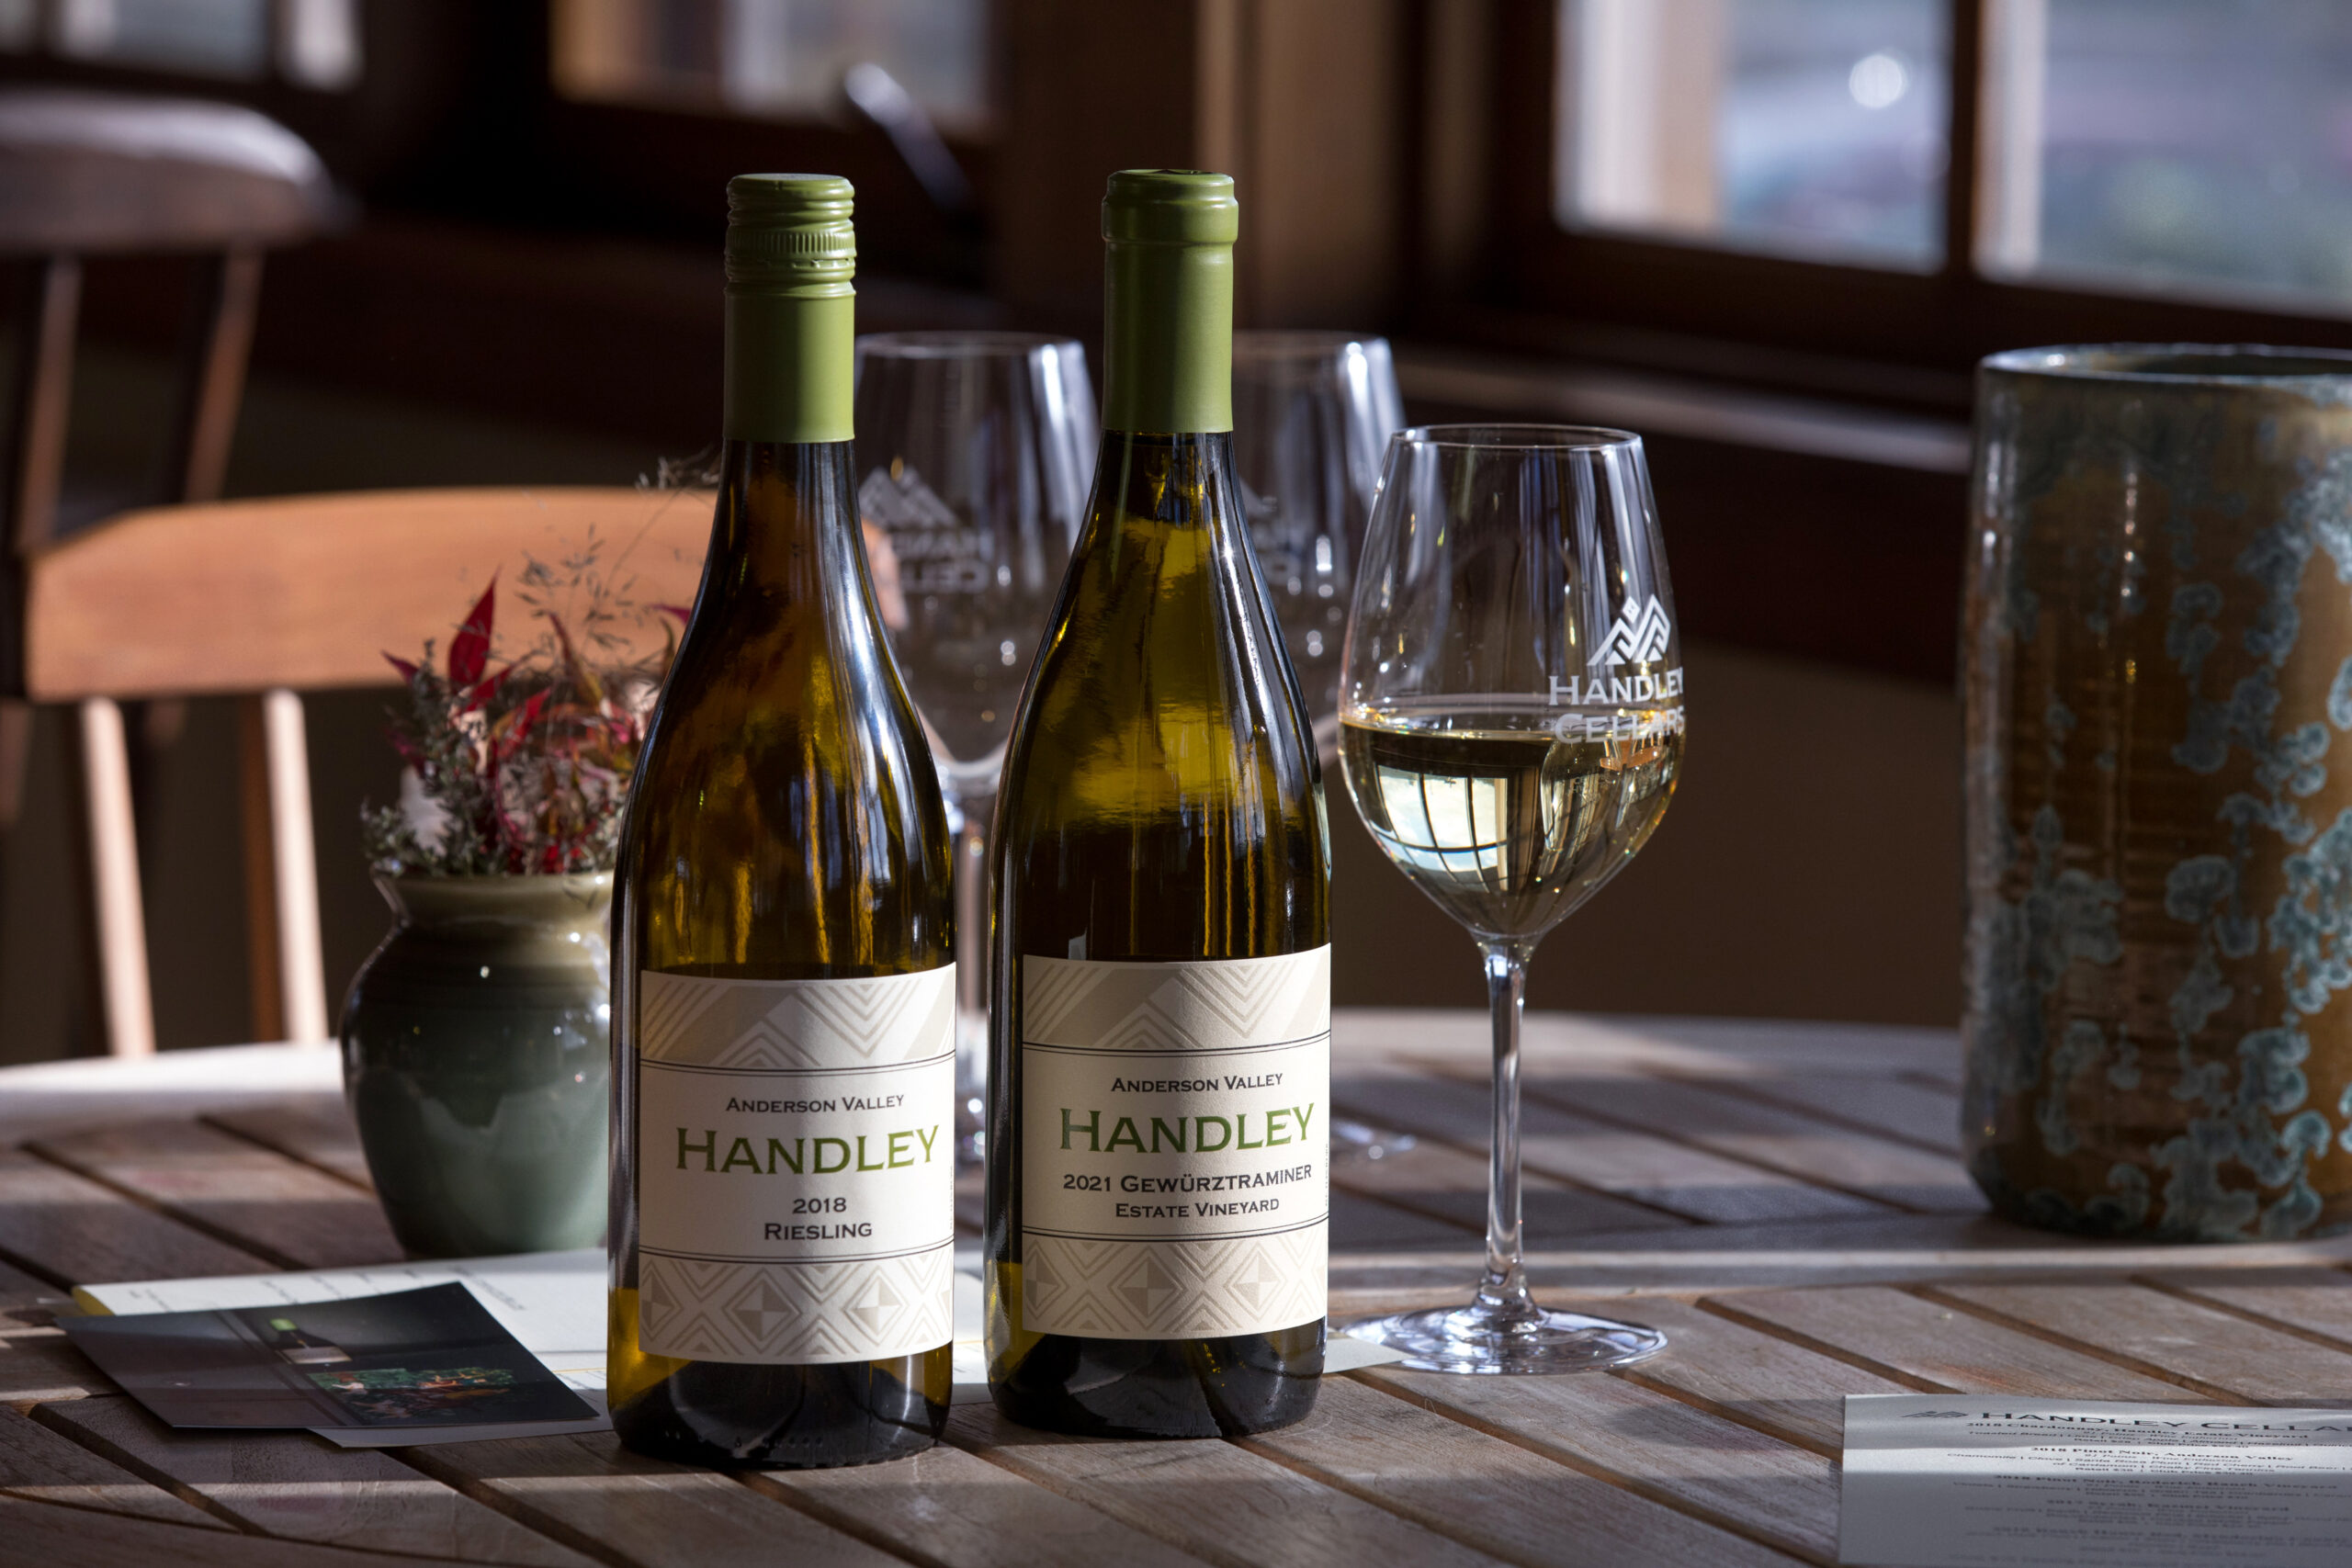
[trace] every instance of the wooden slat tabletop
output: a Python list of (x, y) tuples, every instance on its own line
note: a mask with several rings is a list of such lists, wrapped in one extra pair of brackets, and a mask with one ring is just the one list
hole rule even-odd
[[(1667, 1354), (1618, 1373), (1520, 1379), (1448, 1377), (1378, 1369), (1328, 1379), (1314, 1416), (1294, 1427), (1243, 1440), (1159, 1445), (1069, 1438), (1013, 1427), (986, 1405), (957, 1407), (940, 1450), (891, 1465), (837, 1472), (715, 1475), (631, 1456), (606, 1435), (348, 1451), (300, 1432), (172, 1432), (116, 1391), (56, 1331), (50, 1315), (74, 1283), (389, 1261), (398, 1254), (374, 1204), (328, 1054), (272, 1047), (0, 1072), (0, 1559), (52, 1563), (377, 1564), (387, 1557), (483, 1564), (725, 1568), (733, 1563), (1013, 1568), (1118, 1564), (1739, 1564), (1835, 1562), (1842, 1396), (1943, 1391), (2259, 1404), (2352, 1399), (2352, 1240), (2198, 1249), (2080, 1244), (1987, 1217), (1958, 1159), (1956, 1043), (1947, 1032), (1842, 1026), (1537, 1016), (1527, 1027), (1527, 1212), (1531, 1274), (1547, 1300), (1594, 1299), (1668, 1332)], [(1333, 1316), (1460, 1300), (1477, 1273), (1484, 1196), (1486, 1028), (1476, 1015), (1340, 1010), (1333, 1095), (1343, 1113), (1414, 1142), (1334, 1163)], [(958, 1205), (967, 1228), (978, 1208), (969, 1181)]]

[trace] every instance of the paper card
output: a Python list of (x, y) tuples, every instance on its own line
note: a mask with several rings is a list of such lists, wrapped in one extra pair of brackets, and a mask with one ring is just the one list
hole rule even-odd
[(580, 1396), (594, 1411), (593, 1418), (584, 1421), (492, 1424), (438, 1428), (313, 1428), (317, 1435), (341, 1448), (398, 1448), (447, 1445), (454, 1443), (576, 1435), (609, 1431), (613, 1427), (601, 1392), (582, 1392)]
[(2273, 1568), (2336, 1568), (2352, 1560), (2352, 1408), (2253, 1408), (2020, 1399), (1996, 1394), (1847, 1396), (1839, 1562), (1889, 1568), (2214, 1568), (2236, 1563)]
[(122, 1389), (171, 1426), (209, 1427), (425, 1428), (525, 1422), (594, 1420), (596, 1413), (501, 1326), (463, 1285), (453, 1282), (390, 1294), (316, 1303), (114, 1316), (61, 1317), (58, 1325)]
[(86, 1311), (123, 1314), (304, 1303), (398, 1292), (455, 1280), (467, 1284), (482, 1305), (524, 1348), (543, 1358), (564, 1358), (567, 1365), (587, 1355), (602, 1369), (605, 1346), (606, 1258), (601, 1247), (568, 1251), (454, 1260), (414, 1261), (346, 1269), (130, 1282), (78, 1287), (74, 1293)]

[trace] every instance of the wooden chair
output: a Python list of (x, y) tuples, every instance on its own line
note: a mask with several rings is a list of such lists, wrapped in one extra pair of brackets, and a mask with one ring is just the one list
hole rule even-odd
[(143, 916), (119, 699), (262, 694), (251, 712), (268, 763), (260, 787), (245, 795), (249, 940), (256, 985), (274, 984), (284, 1039), (323, 1042), (332, 1027), (321, 953), (310, 789), (300, 690), (392, 685), (386, 651), (412, 657), (428, 637), (442, 644), (494, 572), (510, 583), (531, 558), (555, 565), (594, 546), (603, 570), (634, 580), (629, 596), (650, 604), (693, 602), (711, 527), (708, 491), (551, 488), (383, 491), (155, 508), (126, 513), (34, 553), (28, 561), (26, 688), (35, 701), (82, 704), (85, 760), (93, 782), (93, 874), (101, 918), (100, 967), (107, 1037), (116, 1055), (144, 1054), (154, 1047)]
[[(27, 558), (57, 537), (77, 320), (85, 260), (97, 256), (187, 254), (198, 261), (161, 500), (204, 502), (219, 497), (230, 453), (257, 308), (264, 251), (311, 238), (333, 218), (336, 202), (323, 165), (302, 140), (254, 111), (227, 105), (69, 89), (0, 88), (0, 260), (16, 262), (25, 277), (17, 314), (14, 394), (0, 444), (0, 829), (16, 827), (30, 736), (24, 612)], [(113, 991), (131, 972), (119, 956), (144, 945), (137, 917), (134, 839), (119, 829), (130, 818), (130, 754), (120, 711), (108, 697), (89, 696), (78, 715), (87, 836), (98, 879), (95, 908), (110, 1049), (127, 1055), (153, 1049), (144, 995)], [(257, 703), (248, 715), (247, 772), (255, 785), (277, 779), (290, 739), (284, 704)], [(274, 986), (261, 1010), (272, 1033), (315, 1032), (314, 1010), (280, 1010)]]

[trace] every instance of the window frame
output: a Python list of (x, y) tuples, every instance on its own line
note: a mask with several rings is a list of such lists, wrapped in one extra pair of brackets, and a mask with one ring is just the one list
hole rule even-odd
[[(1943, 264), (1932, 271), (1912, 272), (1736, 251), (1689, 242), (1565, 228), (1555, 220), (1558, 0), (1500, 0), (1489, 66), (1495, 89), (1488, 152), (1494, 178), (1483, 248), (1487, 261), (1474, 309), (1451, 312), (1448, 335), (1645, 362), (1706, 355), (1698, 344), (1723, 344), (1724, 365), (1781, 355), (1828, 356), (1891, 370), (1963, 371), (1986, 354), (2022, 344), (2073, 342), (2260, 342), (2352, 348), (2352, 313), (2335, 315), (2196, 296), (1991, 278), (1975, 268), (1982, 175), (1980, 125), (1987, 0), (1950, 0), (1951, 82)], [(1903, 377), (1883, 378), (1889, 398), (1905, 401)], [(1768, 372), (1740, 378), (1804, 379)]]

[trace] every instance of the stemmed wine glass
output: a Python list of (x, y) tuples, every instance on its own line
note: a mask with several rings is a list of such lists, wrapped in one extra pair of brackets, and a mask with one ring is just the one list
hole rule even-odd
[(1336, 744), (1340, 656), (1358, 558), (1386, 443), (1404, 422), (1391, 353), (1385, 339), (1335, 332), (1247, 331), (1235, 333), (1233, 359), (1234, 457), (1251, 537), (1326, 761)]
[(1484, 957), (1493, 1017), (1494, 1100), (1486, 1275), (1468, 1306), (1406, 1313), (1347, 1325), (1346, 1332), (1405, 1351), (1408, 1368), (1455, 1372), (1558, 1372), (1622, 1364), (1657, 1353), (1666, 1337), (1651, 1328), (1536, 1305), (1521, 1262), (1519, 1038), (1526, 965), (1542, 937), (1634, 858), (1661, 819), (1674, 789), (1684, 743), (1682, 673), (1671, 590), (1640, 438), (1622, 432), (1571, 427), (1453, 425), (1405, 430), (1388, 446), (1342, 656), (1340, 751), (1350, 791), (1376, 840), (1406, 876), (1472, 933)]
[[(1234, 453), (1237, 480), (1261, 572), (1293, 662), (1326, 769), (1337, 760), (1340, 658), (1355, 574), (1386, 443), (1404, 422), (1391, 350), (1384, 338), (1339, 332), (1257, 330), (1235, 333), (1233, 361)], [(1413, 1135), (1337, 1116), (1329, 1122), (1334, 1162), (1375, 1161), (1413, 1147)]]
[(1072, 340), (1009, 332), (934, 332), (863, 335), (856, 342), (855, 437), (859, 508), (877, 597), (897, 660), (925, 724), (957, 833), (957, 1151), (967, 1163), (980, 1158), (987, 1054), (989, 836), (1003, 755), (1019, 697), (1081, 521), (1094, 457), (1096, 409), (1081, 346)]

